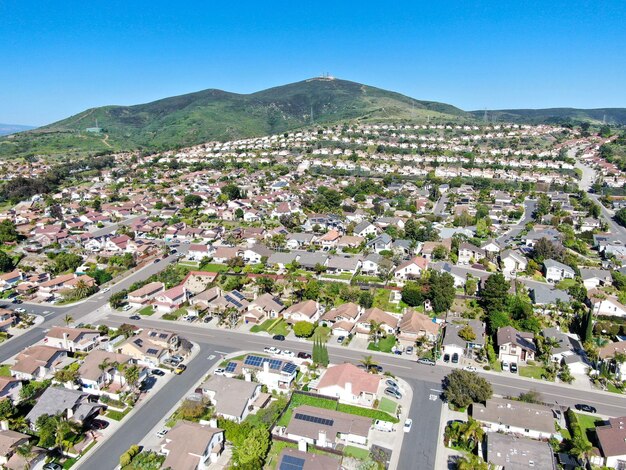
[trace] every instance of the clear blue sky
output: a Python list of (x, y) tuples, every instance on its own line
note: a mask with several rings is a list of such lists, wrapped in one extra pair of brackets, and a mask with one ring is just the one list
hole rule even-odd
[(212, 87), (245, 93), (308, 78), (328, 71), (334, 76), (404, 93), (415, 98), (442, 101), (467, 109), (570, 106), (575, 107), (626, 107), (626, 0), (572, 0), (474, 1), (470, 0), (358, 1), (275, 2), (265, 1), (170, 1), (108, 0), (104, 1), (0, 0), (0, 123), (42, 125), (95, 106), (110, 104), (135, 104)]

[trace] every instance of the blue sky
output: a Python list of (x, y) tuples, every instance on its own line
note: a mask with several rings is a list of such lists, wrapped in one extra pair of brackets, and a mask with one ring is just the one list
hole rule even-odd
[(570, 106), (575, 107), (626, 107), (626, 0), (513, 1), (378, 1), (254, 2), (190, 1), (104, 1), (0, 0), (0, 123), (43, 125), (95, 106), (110, 104), (135, 104), (212, 87), (244, 93), (305, 79), (326, 72), (334, 76), (400, 92), (419, 99), (442, 101), (467, 109)]

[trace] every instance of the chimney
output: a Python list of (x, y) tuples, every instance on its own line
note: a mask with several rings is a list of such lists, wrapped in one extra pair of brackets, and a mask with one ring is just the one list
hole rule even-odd
[(320, 447), (326, 447), (326, 432), (320, 430), (319, 432), (317, 446)]
[(0, 429), (1, 431), (5, 431), (9, 430), (9, 427), (8, 420), (4, 420), (0, 421)]
[(269, 361), (264, 361), (263, 364), (263, 372), (266, 374), (270, 373), (269, 372)]
[(244, 378), (246, 382), (250, 382), (252, 381), (251, 374), (250, 372), (246, 372), (244, 375)]
[(305, 439), (301, 439), (298, 443), (298, 450), (302, 452), (307, 452), (307, 443)]
[(350, 396), (352, 396), (352, 386), (351, 382), (346, 382), (344, 387), (347, 395)]
[(209, 421), (209, 423), (210, 427), (215, 428), (217, 428), (218, 427), (217, 420), (216, 418), (211, 418)]

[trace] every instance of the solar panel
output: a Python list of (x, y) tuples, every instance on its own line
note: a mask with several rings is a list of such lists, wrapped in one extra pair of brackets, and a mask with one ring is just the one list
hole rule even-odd
[(284, 455), (281, 461), (280, 465), (279, 470), (302, 470), (304, 466), (305, 460), (301, 458), (294, 457), (289, 455)]
[(234, 362), (229, 362), (225, 369), (225, 372), (229, 373), (233, 373), (235, 371), (237, 364)]
[(282, 362), (281, 360), (274, 359), (270, 359), (269, 362), (269, 366), (271, 369), (275, 369), (277, 370), (281, 368)]
[(327, 426), (331, 426), (334, 424), (334, 420), (331, 419), (321, 418), (314, 416), (304, 414), (300, 413), (296, 413), (294, 417), (299, 420), (320, 424)]
[(256, 367), (260, 367), (265, 359), (267, 358), (259, 357), (261, 356), (248, 355), (244, 361), (244, 364)]
[(150, 337), (154, 337), (158, 335), (157, 334), (156, 332), (150, 332), (149, 335)]
[(147, 350), (147, 354), (151, 354), (153, 355), (158, 353), (158, 350), (157, 349), (153, 349), (151, 348)]
[(159, 336), (159, 337), (164, 339), (168, 337), (168, 334), (166, 333), (161, 333)]
[(297, 366), (295, 364), (291, 363), (286, 363), (283, 368), (282, 371), (286, 373), (291, 374), (297, 370)]
[(231, 292), (232, 295), (236, 297), (240, 300), (245, 300), (245, 297), (239, 291), (235, 290)]
[(234, 298), (229, 295), (226, 295), (225, 298), (227, 301), (235, 305), (236, 307), (241, 308), (244, 306)]

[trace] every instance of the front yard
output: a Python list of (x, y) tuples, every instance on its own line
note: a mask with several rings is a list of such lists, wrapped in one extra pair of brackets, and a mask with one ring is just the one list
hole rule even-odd
[(384, 352), (391, 353), (393, 348), (396, 344), (396, 337), (392, 335), (388, 335), (388, 336), (380, 339), (377, 344), (373, 342), (369, 343), (367, 348), (368, 350)]
[(533, 378), (540, 380), (545, 380), (544, 376), (546, 372), (543, 366), (535, 365), (529, 365), (525, 366), (519, 366), (519, 375), (523, 377)]
[(137, 312), (140, 315), (145, 316), (149, 316), (153, 315), (155, 310), (154, 310), (152, 306), (146, 306), (142, 308)]
[(249, 330), (254, 333), (255, 333), (264, 331), (272, 335), (281, 335), (286, 336), (289, 332), (289, 326), (284, 319), (280, 318), (275, 319), (269, 319), (265, 321), (259, 325), (255, 325)]

